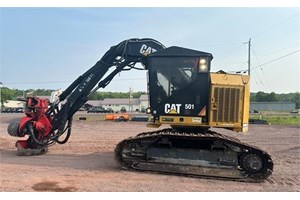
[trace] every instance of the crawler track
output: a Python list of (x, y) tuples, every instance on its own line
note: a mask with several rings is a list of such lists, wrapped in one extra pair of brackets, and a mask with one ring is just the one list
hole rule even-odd
[(195, 131), (195, 129), (184, 129), (178, 130), (169, 128), (157, 131), (141, 133), (134, 137), (127, 138), (119, 143), (115, 149), (115, 158), (122, 169), (177, 174), (191, 176), (200, 176), (208, 178), (217, 178), (242, 181), (259, 182), (271, 175), (273, 168), (273, 163), (271, 157), (264, 151), (256, 147), (242, 142), (236, 138), (220, 134), (209, 130), (204, 133)]

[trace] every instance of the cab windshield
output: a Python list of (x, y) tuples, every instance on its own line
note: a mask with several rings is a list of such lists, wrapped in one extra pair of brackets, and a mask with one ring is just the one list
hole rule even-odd
[(195, 81), (198, 73), (198, 66), (199, 58), (195, 57), (182, 57), (174, 58), (163, 57), (159, 58), (156, 58), (152, 64), (153, 68), (152, 73), (155, 84), (153, 90), (158, 92), (155, 94), (157, 103), (163, 102), (165, 100), (169, 97), (186, 88), (186, 86)]

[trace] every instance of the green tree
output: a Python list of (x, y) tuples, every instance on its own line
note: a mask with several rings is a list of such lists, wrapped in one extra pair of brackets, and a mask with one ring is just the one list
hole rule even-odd
[(97, 92), (93, 93), (93, 94), (89, 96), (89, 100), (100, 100), (96, 98), (98, 97), (98, 93)]
[(273, 92), (269, 93), (271, 94), (266, 94), (266, 95), (265, 99), (266, 97), (265, 101), (270, 102), (274, 102), (278, 101), (278, 99), (275, 93)]
[(51, 94), (54, 90), (44, 89), (39, 89), (35, 90), (34, 94), (37, 96), (50, 96)]
[(11, 100), (13, 98), (13, 94), (14, 94), (13, 90), (10, 89), (6, 87), (2, 87), (4, 88), (1, 88), (1, 106), (3, 106), (3, 105), (7, 100)]
[(250, 102), (256, 102), (256, 93), (252, 93), (251, 91), (250, 96)]
[(296, 109), (299, 109), (300, 107), (300, 93), (298, 92), (296, 94), (295, 92), (292, 100), (294, 103), (295, 101), (296, 107)]
[(257, 91), (255, 98), (257, 102), (261, 102), (266, 101), (266, 93), (265, 93), (261, 91), (259, 91), (258, 93)]

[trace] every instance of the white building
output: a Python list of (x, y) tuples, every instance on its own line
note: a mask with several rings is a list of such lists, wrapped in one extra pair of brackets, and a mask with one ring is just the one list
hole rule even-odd
[[(141, 95), (141, 97), (139, 98), (131, 98), (133, 99), (127, 98), (107, 98), (102, 101), (94, 101), (92, 105), (95, 106), (99, 106), (99, 105), (106, 109), (109, 108), (110, 108), (116, 112), (120, 111), (123, 108), (125, 108), (127, 112), (133, 112), (145, 110), (149, 105), (148, 95)], [(91, 104), (91, 100), (86, 103)]]
[(106, 109), (106, 108), (110, 108), (116, 112), (116, 111), (120, 111), (123, 108), (125, 108), (127, 112), (135, 112), (135, 111), (140, 109), (139, 99), (135, 98), (132, 98), (131, 100), (128, 98), (105, 98), (101, 103), (102, 107)]
[(11, 100), (7, 100), (4, 104), (3, 103), (4, 107), (9, 108), (22, 108), (24, 107), (24, 103), (23, 101)]

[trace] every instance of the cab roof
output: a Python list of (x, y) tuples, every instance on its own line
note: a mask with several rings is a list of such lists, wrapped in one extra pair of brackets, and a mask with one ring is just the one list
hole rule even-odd
[(185, 56), (198, 57), (209, 57), (212, 59), (213, 57), (211, 53), (204, 52), (190, 49), (184, 48), (183, 47), (171, 46), (171, 47), (164, 49), (160, 51), (155, 52), (150, 54), (149, 57), (156, 57), (173, 56), (180, 56), (187, 57)]

